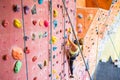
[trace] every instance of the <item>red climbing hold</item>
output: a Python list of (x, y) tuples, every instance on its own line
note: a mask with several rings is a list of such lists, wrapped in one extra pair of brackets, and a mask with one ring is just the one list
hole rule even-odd
[(32, 59), (33, 63), (34, 62), (38, 59), (37, 58), (35, 55)]
[(44, 22), (44, 26), (47, 27), (49, 26), (49, 22), (45, 20)]
[(8, 56), (7, 55), (3, 55), (2, 59), (5, 61), (8, 60)]
[(31, 53), (29, 52), (31, 51), (27, 48), (29, 47), (25, 47), (24, 52), (27, 54)]
[(37, 77), (34, 77), (33, 80), (37, 80)]
[(60, 30), (60, 34), (62, 31), (63, 30)]
[(7, 27), (9, 23), (7, 20), (3, 20), (2, 25), (3, 27)]
[(33, 25), (36, 25), (37, 23), (37, 21), (35, 20), (33, 20)]

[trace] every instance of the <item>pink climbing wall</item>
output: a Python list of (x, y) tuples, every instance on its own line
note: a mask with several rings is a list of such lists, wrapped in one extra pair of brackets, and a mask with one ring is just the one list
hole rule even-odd
[[(64, 42), (64, 36), (65, 38), (64, 32), (67, 34), (66, 28), (67, 30), (70, 26), (70, 23), (64, 9), (63, 5), (62, 0), (52, 0), (52, 9), (57, 11), (57, 16), (53, 17), (53, 14), (51, 15), (50, 14), (49, 8), (49, 4), (48, 0), (44, 0), (42, 4), (38, 4), (38, 0), (23, 0), (23, 6), (27, 6), (29, 7), (28, 14), (23, 14), (22, 16), (22, 11), (23, 7), (21, 7), (21, 0), (0, 0), (0, 10), (3, 12), (0, 12), (0, 62), (1, 66), (0, 67), (0, 80), (27, 80), (27, 76), (28, 76), (28, 80), (50, 80), (52, 77), (52, 80), (70, 80), (69, 77), (69, 72), (70, 74), (68, 62), (66, 58), (66, 53), (65, 55), (64, 48), (65, 48), (63, 44)], [(89, 61), (89, 69), (91, 76), (96, 66), (97, 58), (97, 51), (99, 42), (99, 38), (101, 40), (105, 30), (107, 30), (106, 26), (104, 23), (107, 18), (106, 24), (111, 24), (110, 20), (113, 21), (116, 14), (118, 13), (119, 5), (115, 4), (113, 7), (109, 18), (107, 19), (108, 14), (108, 11), (101, 9), (90, 9), (86, 9), (85, 14), (84, 13), (84, 10), (80, 12), (86, 16), (86, 15), (91, 14), (93, 15), (92, 21), (87, 22), (87, 18), (89, 17), (83, 17), (83, 22), (81, 19), (80, 23), (87, 26), (84, 27), (87, 27), (84, 37), (84, 46), (83, 51), (85, 59)], [(89, 78), (85, 70), (85, 67), (82, 59), (80, 54), (79, 56), (74, 63), (75, 67), (74, 68), (75, 80), (85, 80)], [(22, 49), (24, 53), (23, 57), (20, 61), (22, 62), (22, 66), (19, 72), (18, 73), (14, 73), (14, 67), (17, 60), (12, 57), (12, 49), (16, 46)], [(66, 0), (65, 4), (66, 4), (68, 12), (70, 16), (72, 23), (75, 29), (76, 20), (75, 22), (75, 16), (77, 16), (75, 12), (75, 4), (74, 0)], [(50, 16), (51, 16), (52, 16), (52, 36), (56, 37), (56, 41), (53, 45), (51, 42), (50, 37)], [(24, 23), (21, 28), (16, 28), (13, 24), (14, 19), (19, 19), (22, 25)], [(19, 12), (14, 12), (13, 9), (13, 5), (18, 5), (20, 8)], [(3, 20), (7, 20), (7, 25), (5, 28), (2, 24)], [(36, 14), (32, 14), (31, 11), (36, 5)], [(52, 52), (52, 56), (50, 57), (50, 45), (52, 44)], [(57, 27), (53, 24), (56, 19), (57, 23)], [(24, 33), (27, 38), (25, 42), (24, 37)], [(25, 53), (24, 50), (25, 47), (27, 47), (27, 51)], [(52, 64), (51, 66), (51, 62), (50, 58), (53, 59), (52, 60)], [(23, 20), (24, 17), (24, 22)], [(65, 30), (64, 28), (65, 25)], [(98, 30), (98, 35), (97, 33)]]
[[(26, 64), (25, 63), (25, 58), (24, 58), (20, 61), (23, 63), (22, 66), (21, 71), (17, 74), (15, 74), (13, 70), (14, 70), (14, 65), (16, 61), (16, 59), (15, 61), (12, 57), (11, 51), (12, 53), (12, 49), (14, 46), (18, 46), (22, 48), (23, 50), (24, 48), (23, 32), (23, 28), (19, 29), (15, 28), (13, 25), (13, 20), (17, 18), (18, 19), (21, 21), (22, 21), (22, 13), (20, 9), (20, 12), (16, 13), (18, 12), (13, 12), (12, 7), (15, 4), (19, 4), (20, 6), (21, 1), (19, 0), (14, 0), (10, 1), (6, 0), (0, 0), (0, 11), (1, 9), (0, 16), (0, 38), (1, 36), (0, 41), (0, 66), (1, 64), (0, 69), (0, 80), (19, 80), (23, 79), (22, 80), (26, 79), (26, 75), (25, 68)], [(4, 27), (2, 26), (2, 22), (3, 20), (7, 20), (9, 22), (8, 26)], [(3, 60), (3, 56), (6, 56), (6, 60)]]
[[(56, 20), (58, 21), (58, 24), (56, 28), (52, 25), (52, 34), (54, 36), (57, 38), (57, 42), (51, 46), (56, 49), (52, 51), (52, 65), (51, 64), (49, 51), (50, 51), (50, 21), (49, 4), (48, 0), (43, 1), (43, 3), (42, 4), (38, 4), (38, 0), (23, 0), (23, 6), (28, 6), (29, 8), (28, 13), (22, 15), (22, 11), (23, 7), (21, 7), (22, 0), (9, 0), (11, 1), (5, 0), (0, 0), (0, 10), (2, 11), (0, 14), (0, 38), (1, 36), (0, 45), (0, 65), (1, 63), (0, 72), (0, 80), (47, 80), (51, 79), (63, 80), (67, 80), (69, 75), (68, 63), (67, 62), (66, 56), (64, 52), (64, 44), (63, 46), (64, 40), (64, 23), (66, 24), (66, 29), (71, 26), (70, 25), (69, 21), (67, 18), (67, 14), (64, 14), (64, 10), (62, 1), (60, 0), (53, 0), (52, 5), (53, 10), (57, 10), (58, 14), (58, 15), (55, 19), (53, 16), (53, 20)], [(18, 73), (14, 73), (14, 67), (17, 60), (15, 60), (12, 56), (12, 50), (14, 47), (15, 46), (16, 46), (22, 49), (24, 53), (23, 56), (23, 57), (20, 61), (22, 62), (22, 66), (19, 72)], [(75, 25), (75, 5), (74, 0), (70, 1), (68, 0), (65, 2), (68, 8), (68, 11), (70, 14), (71, 19), (74, 25)], [(22, 28), (16, 28), (13, 24), (14, 19), (16, 19), (20, 20), (21, 24), (24, 22), (24, 26), (22, 25)], [(17, 6), (21, 9), (17, 12), (14, 12), (13, 9), (13, 5), (19, 5)], [(7, 20), (7, 22), (9, 23), (5, 28), (2, 24), (3, 20)], [(36, 14), (32, 14), (31, 10), (35, 7), (36, 4)], [(46, 26), (44, 25), (44, 21), (49, 24), (48, 26)], [(27, 39), (25, 42), (24, 37), (24, 33), (27, 38)], [(25, 47), (27, 47), (27, 51), (25, 53), (24, 51)], [(67, 20), (65, 21), (64, 21), (64, 17)], [(52, 68), (52, 72), (49, 70), (51, 70), (51, 66)], [(5, 56), (5, 59), (2, 58)], [(22, 17), (23, 15), (23, 19)], [(23, 20), (24, 17), (24, 21)], [(53, 21), (52, 22), (52, 23), (53, 24)], [(28, 79), (27, 77), (28, 75)]]

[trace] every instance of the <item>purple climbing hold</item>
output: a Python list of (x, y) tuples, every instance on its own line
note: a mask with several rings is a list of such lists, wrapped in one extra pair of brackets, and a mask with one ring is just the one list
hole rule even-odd
[(19, 12), (20, 10), (20, 6), (16, 5), (13, 5), (13, 11), (15, 12)]
[(29, 7), (28, 6), (24, 6), (24, 13), (27, 14), (28, 14), (29, 10)]

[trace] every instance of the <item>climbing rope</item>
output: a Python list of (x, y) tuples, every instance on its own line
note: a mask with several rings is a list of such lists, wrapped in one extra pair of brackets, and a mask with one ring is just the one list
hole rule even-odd
[[(50, 40), (52, 40), (52, 0), (49, 0), (49, 4), (50, 12)], [(51, 64), (50, 70), (51, 80), (52, 80), (52, 75), (53, 77), (52, 72), (53, 68), (52, 70), (52, 63), (53, 65), (52, 60), (52, 42), (50, 45), (50, 62), (51, 60), (50, 66)]]
[[(68, 12), (65, 4), (65, 0), (62, 0), (65, 10), (67, 14), (68, 18), (69, 19), (72, 30), (74, 36), (77, 41), (78, 47), (82, 57), (86, 70), (87, 69), (87, 65), (83, 56), (83, 54), (81, 50), (80, 45), (78, 41), (77, 37), (75, 33), (74, 28), (72, 23)], [(92, 80), (92, 79), (88, 70), (87, 71), (89, 76), (90, 80)]]
[[(65, 11), (62, 7), (62, 12), (63, 10), (62, 15), (63, 13), (64, 19), (64, 44), (65, 42), (65, 35), (66, 35), (65, 31), (66, 25), (65, 20), (66, 22), (66, 17), (64, 15), (65, 15)], [(64, 45), (64, 49), (63, 60), (63, 64), (64, 62), (66, 57), (65, 54), (66, 50), (65, 52), (65, 47)], [(64, 74), (65, 72), (65, 63), (63, 66)], [(61, 80), (62, 80), (62, 79), (61, 78)]]
[[(22, 11), (22, 17), (23, 25), (22, 23), (23, 27), (23, 34), (25, 38), (26, 35), (25, 30), (24, 17), (24, 11), (23, 6), (24, 8), (23, 4), (23, 0), (21, 0), (21, 5), (22, 9), (21, 7)], [(28, 80), (28, 67), (27, 56), (25, 52), (25, 58), (26, 70), (26, 77), (27, 79), (25, 80)], [(24, 39), (24, 50), (26, 46), (26, 41)]]

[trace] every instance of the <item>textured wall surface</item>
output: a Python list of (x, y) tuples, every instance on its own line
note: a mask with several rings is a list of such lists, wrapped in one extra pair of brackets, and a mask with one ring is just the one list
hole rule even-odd
[[(22, 0), (0, 0), (0, 11), (1, 9), (0, 16), (0, 66), (0, 80), (54, 80), (70, 80), (69, 77), (69, 67), (65, 52), (64, 51), (65, 48), (63, 43), (64, 43), (65, 34), (67, 34), (68, 27), (69, 29), (70, 27), (70, 22), (64, 9), (63, 5), (62, 0), (53, 0), (52, 3), (52, 10), (53, 14), (50, 14), (50, 5), (48, 1), (49, 0), (45, 0), (42, 2), (38, 2), (38, 0), (24, 0), (21, 2)], [(91, 77), (94, 72), (96, 67), (97, 75), (99, 76), (99, 70), (96, 66), (99, 59), (98, 52), (98, 46), (104, 38), (105, 30), (106, 32), (109, 28), (105, 26), (108, 25), (112, 25), (113, 22), (119, 11), (120, 2), (112, 6), (110, 15), (108, 18), (108, 11), (103, 9), (87, 8), (78, 8), (76, 13), (75, 2), (75, 0), (66, 0), (65, 4), (66, 4), (68, 12), (70, 16), (72, 23), (74, 27), (78, 33), (78, 37), (80, 38), (84, 38), (83, 53), (86, 61), (89, 65), (89, 69)], [(85, 70), (85, 66), (81, 57), (81, 55), (79, 55), (74, 64), (74, 71), (75, 79), (72, 80), (89, 80), (89, 76)], [(20, 63), (19, 65), (15, 65), (17, 61), (21, 61), (22, 63), (21, 69), (20, 67)], [(18, 73), (14, 73), (15, 67), (15, 66), (19, 66), (18, 69)], [(22, 11), (25, 6), (27, 11), (22, 13)], [(16, 19), (20, 20), (15, 24), (14, 22), (15, 18)], [(15, 11), (13, 11), (13, 5), (17, 5), (15, 9)], [(51, 34), (51, 29), (52, 29), (52, 41), (50, 34)], [(83, 29), (80, 33), (78, 28)], [(50, 51), (52, 51), (52, 56), (50, 56)], [(16, 54), (14, 58), (13, 56), (13, 51), (15, 55)], [(51, 28), (50, 24), (51, 21), (52, 26)], [(22, 26), (20, 28), (20, 22)], [(21, 54), (24, 57), (20, 57)], [(51, 18), (52, 16), (52, 22)], [(14, 26), (17, 25), (17, 27)], [(79, 19), (78, 17), (79, 14)], [(52, 43), (52, 48), (51, 46)], [(51, 63), (52, 60), (52, 65)]]

